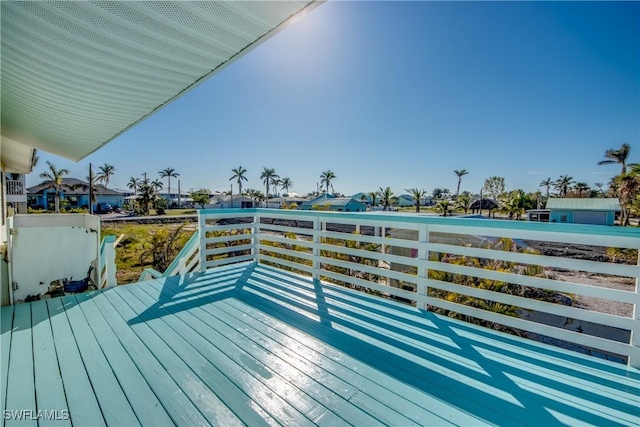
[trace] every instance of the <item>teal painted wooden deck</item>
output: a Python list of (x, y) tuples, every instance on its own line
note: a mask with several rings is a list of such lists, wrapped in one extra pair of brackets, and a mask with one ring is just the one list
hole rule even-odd
[(38, 411), (69, 411), (70, 420), (17, 420), (3, 418), (2, 425), (115, 425), (250, 425), (395, 425), (530, 425), (585, 424), (615, 426), (640, 424), (640, 371), (498, 333), (335, 286), (315, 284), (304, 278), (251, 263), (210, 270), (206, 273), (138, 283), (99, 292), (40, 301), (2, 308), (2, 403), (5, 410), (32, 410), (26, 416), (37, 419)]

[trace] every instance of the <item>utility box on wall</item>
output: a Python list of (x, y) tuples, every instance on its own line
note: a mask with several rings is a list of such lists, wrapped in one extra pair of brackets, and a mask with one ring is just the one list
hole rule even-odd
[(24, 300), (27, 296), (42, 295), (48, 291), (52, 281), (79, 280), (86, 278), (92, 265), (92, 280), (96, 284), (100, 238), (100, 221), (98, 217), (84, 214), (71, 214), (55, 215), (51, 214), (37, 215), (17, 215), (9, 220), (8, 259), (10, 299), (14, 303)]

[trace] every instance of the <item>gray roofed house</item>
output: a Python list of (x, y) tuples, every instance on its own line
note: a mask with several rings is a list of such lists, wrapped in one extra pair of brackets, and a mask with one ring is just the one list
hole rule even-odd
[(528, 221), (586, 224), (603, 225), (613, 225), (615, 220), (615, 214), (621, 210), (619, 199), (615, 198), (551, 198), (547, 201), (545, 209), (540, 209), (527, 211)]
[(328, 206), (328, 210), (344, 212), (363, 212), (367, 209), (366, 205), (350, 197), (342, 197), (338, 198), (331, 195), (322, 195), (306, 202), (300, 205), (297, 209), (306, 210), (311, 210), (315, 206)]

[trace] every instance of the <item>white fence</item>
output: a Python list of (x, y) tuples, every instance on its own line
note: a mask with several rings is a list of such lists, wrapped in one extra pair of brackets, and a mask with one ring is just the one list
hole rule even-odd
[[(199, 264), (201, 270), (227, 264), (252, 260), (310, 276), (317, 279), (354, 287), (387, 298), (397, 298), (417, 306), (501, 329), (523, 331), (611, 355), (623, 356), (633, 366), (640, 366), (640, 296), (638, 289), (640, 266), (609, 262), (606, 258), (597, 261), (567, 257), (563, 253), (577, 245), (587, 245), (601, 251), (611, 247), (637, 250), (640, 246), (640, 229), (584, 225), (518, 222), (462, 218), (446, 218), (398, 214), (346, 213), (257, 209), (199, 211)], [(581, 296), (616, 304), (626, 310), (626, 315), (568, 305), (567, 301), (577, 301)], [(546, 255), (534, 249), (539, 242), (556, 248)], [(557, 324), (558, 320), (573, 325), (573, 329)], [(605, 286), (615, 281), (623, 284), (615, 288)]]

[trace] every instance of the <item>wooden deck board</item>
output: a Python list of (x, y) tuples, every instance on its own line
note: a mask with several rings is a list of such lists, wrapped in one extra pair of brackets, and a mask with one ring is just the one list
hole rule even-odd
[[(34, 390), (35, 384), (33, 365), (31, 330), (31, 304), (23, 304), (15, 306), (10, 358), (10, 368), (8, 372), (6, 404), (7, 410), (20, 410), (37, 412)], [(29, 415), (26, 419), (10, 419), (6, 421), (5, 426), (22, 425), (37, 426), (37, 420)]]
[[(88, 376), (63, 306), (61, 298), (55, 298), (47, 301), (55, 348), (68, 406), (71, 422), (76, 425), (84, 425), (101, 426), (106, 425), (99, 404)], [(42, 408), (53, 410), (57, 408)]]
[(32, 328), (35, 387), (37, 408), (43, 410), (54, 411), (48, 419), (42, 419), (38, 421), (38, 426), (70, 426), (72, 422), (68, 418), (68, 408), (58, 362), (48, 310), (45, 300), (43, 300), (32, 303)]
[[(216, 345), (237, 363), (249, 371), (256, 371), (256, 380), (266, 375), (270, 384), (273, 376), (279, 377), (291, 386), (289, 393), (297, 393), (296, 388), (309, 396), (298, 409), (306, 412), (308, 417), (316, 424), (334, 425), (346, 422), (352, 424), (358, 422), (374, 425), (379, 424), (377, 420), (348, 401), (357, 391), (352, 387), (347, 387), (337, 381), (339, 379), (317, 371), (307, 365), (296, 363), (295, 359), (281, 357), (287, 348), (275, 342), (265, 347), (250, 339), (228, 324), (229, 318), (220, 319), (205, 311), (204, 306), (215, 311), (220, 303), (216, 303), (194, 308), (188, 312), (193, 315), (191, 319), (185, 318), (185, 322), (208, 338), (212, 344)], [(158, 298), (159, 286), (163, 286), (158, 282), (148, 282), (138, 288), (145, 291), (152, 297)], [(402, 416), (397, 423), (407, 425), (411, 421)], [(183, 300), (188, 302), (179, 304), (189, 307), (189, 298), (181, 294)], [(340, 408), (339, 416), (333, 412), (333, 408)], [(282, 396), (286, 397), (287, 390), (283, 390)], [(247, 330), (253, 330), (251, 324)], [(251, 349), (250, 353), (243, 349)], [(325, 411), (319, 412), (323, 406)], [(263, 362), (268, 360), (268, 365)]]
[[(171, 277), (92, 293), (2, 308), (2, 401), (7, 410), (69, 410), (72, 425), (357, 425), (537, 425), (584, 424), (619, 426), (640, 425), (640, 371), (495, 332), (348, 289), (320, 283), (268, 267), (247, 263), (210, 270), (206, 273)], [(68, 420), (47, 421), (39, 418), (38, 425), (70, 425)], [(5, 425), (37, 425), (35, 421), (2, 420)]]
[(142, 426), (155, 425), (169, 425), (173, 422), (164, 408), (160, 403), (136, 365), (130, 357), (97, 308), (88, 300), (89, 295), (85, 293), (75, 296), (93, 334), (127, 399)]
[[(175, 396), (176, 404), (183, 404), (184, 408), (176, 408), (172, 413), (177, 412), (176, 423), (183, 425), (206, 425), (210, 419), (214, 425), (239, 425), (237, 417), (226, 408), (212, 390), (206, 386), (203, 382), (181, 358), (144, 323), (130, 325), (122, 319), (123, 325), (116, 318), (111, 325), (118, 328), (121, 338), (125, 339), (129, 346), (136, 346), (141, 355), (139, 360), (145, 364), (149, 363), (154, 370), (158, 368), (153, 359), (155, 359), (180, 389), (174, 390), (171, 382), (166, 382), (170, 392), (169, 398)], [(95, 298), (97, 305), (106, 312), (113, 310), (124, 319), (132, 319), (138, 317), (116, 292), (105, 292), (102, 298)], [(135, 344), (138, 340), (147, 350)], [(171, 406), (164, 406), (170, 410)], [(186, 397), (186, 402), (182, 395)]]
[[(10, 356), (11, 340), (13, 325), (13, 320), (14, 306), (2, 307), (0, 322), (1, 333), (0, 338), (0, 404), (3, 414), (6, 407), (6, 397), (8, 377), (8, 373)], [(5, 423), (5, 417), (1, 417), (0, 426), (4, 427)]]
[[(314, 417), (319, 417), (323, 414), (310, 414), (300, 412), (296, 407), (302, 405), (306, 408), (313, 409), (307, 402), (303, 402), (304, 397), (294, 392), (285, 380), (276, 377), (262, 366), (256, 365), (249, 367), (250, 361), (245, 359), (245, 365), (235, 363), (232, 358), (215, 346), (196, 331), (180, 320), (180, 312), (175, 312), (164, 307), (152, 309), (148, 316), (159, 316), (154, 319), (147, 320), (147, 323), (169, 342), (175, 341), (175, 345), (180, 347), (179, 351), (185, 360), (189, 359), (195, 364), (206, 366), (210, 364), (207, 359), (215, 360), (215, 365), (210, 365), (220, 374), (215, 388), (221, 391), (221, 397), (228, 406), (240, 404), (247, 404), (250, 400), (272, 416), (278, 423), (287, 425), (310, 426)], [(128, 293), (127, 302), (144, 307), (156, 299), (146, 299), (144, 292), (137, 287), (127, 287), (124, 291)], [(269, 378), (269, 382), (273, 382), (272, 389), (249, 373), (249, 370), (258, 371), (260, 375)], [(280, 393), (288, 394), (289, 399), (283, 398)]]
[[(337, 393), (344, 399), (332, 403), (333, 407), (337, 404), (341, 405), (340, 415), (350, 424), (365, 423), (370, 424), (374, 421), (367, 421), (371, 416), (360, 409), (356, 411), (357, 407), (349, 401), (358, 393), (357, 400), (367, 404), (379, 411), (384, 412), (377, 418), (387, 424), (398, 425), (409, 425), (413, 422), (423, 425), (446, 425), (444, 420), (416, 405), (396, 405), (397, 401), (408, 402), (395, 394), (378, 394), (379, 387), (371, 387), (372, 383), (361, 375), (354, 375), (353, 368), (338, 364), (313, 349), (323, 344), (309, 336), (304, 337), (308, 345), (301, 347), (302, 340), (295, 338), (277, 340), (269, 338), (278, 331), (267, 329), (262, 321), (256, 318), (245, 317), (245, 323), (237, 319), (231, 307), (224, 308), (228, 302), (236, 299), (226, 299), (212, 304), (202, 305), (195, 313), (204, 323), (213, 324), (225, 335), (246, 348), (263, 348), (269, 353), (281, 356), (285, 364), (282, 369), (285, 375), (303, 388), (305, 380), (300, 378), (300, 374), (309, 376), (319, 383), (330, 389), (330, 394)], [(182, 298), (190, 299), (189, 287), (180, 293)], [(177, 285), (165, 280), (165, 286), (178, 290)], [(249, 306), (241, 305), (240, 313), (250, 310)], [(159, 289), (160, 283), (156, 281), (148, 285)], [(313, 397), (322, 400), (323, 396), (314, 391)], [(264, 359), (274, 360), (269, 354), (262, 353)], [(393, 380), (387, 377), (379, 382), (387, 383)], [(317, 353), (309, 359), (304, 357), (312, 352)], [(352, 383), (348, 383), (344, 378), (351, 379)], [(406, 394), (414, 391), (405, 389)], [(288, 363), (295, 369), (287, 368)], [(255, 349), (252, 354), (258, 354)]]

